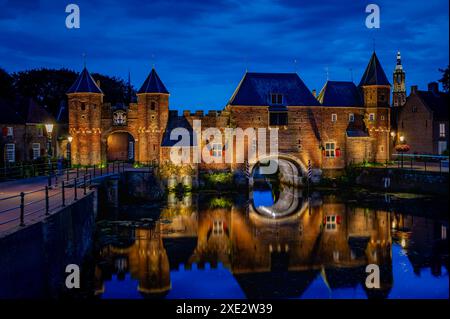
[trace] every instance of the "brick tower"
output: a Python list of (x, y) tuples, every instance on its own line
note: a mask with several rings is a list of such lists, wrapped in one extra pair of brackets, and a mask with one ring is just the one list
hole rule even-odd
[(138, 134), (139, 152), (137, 161), (144, 163), (152, 161), (159, 161), (160, 157), (160, 148), (162, 136), (166, 127), (168, 118), (169, 98), (169, 93), (165, 86), (153, 67), (150, 73), (137, 93), (138, 101)]
[(366, 112), (364, 120), (367, 128), (372, 139), (372, 151), (370, 155), (370, 159), (379, 162), (383, 162), (389, 158), (389, 143), (390, 121), (390, 96), (391, 86), (381, 65), (375, 52), (374, 51), (360, 82), (359, 86), (362, 90)]
[(96, 165), (101, 163), (101, 111), (103, 103), (103, 93), (91, 76), (85, 66), (77, 79), (67, 92), (69, 113), (69, 133), (73, 138), (71, 145), (72, 149), (71, 154), (71, 160), (73, 165)]
[(406, 102), (406, 94), (405, 73), (402, 64), (400, 51), (398, 51), (397, 54), (397, 60), (395, 69), (393, 75), (393, 82), (394, 86), (393, 91), (393, 107), (399, 107), (403, 106)]

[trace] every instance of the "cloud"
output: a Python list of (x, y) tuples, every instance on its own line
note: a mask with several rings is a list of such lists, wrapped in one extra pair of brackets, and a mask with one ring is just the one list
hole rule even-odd
[(419, 0), (410, 1), (406, 4), (398, 2), (378, 1), (381, 9), (381, 30), (370, 30), (364, 27), (366, 2), (352, 0), (336, 1), (326, 0), (319, 2), (292, 0), (231, 1), (223, 0), (156, 0), (149, 2), (133, 0), (124, 1), (88, 0), (73, 1), (81, 8), (81, 30), (69, 30), (65, 28), (65, 4), (47, 0), (16, 2), (9, 0), (0, 0), (2, 11), (0, 15), (0, 51), (3, 67), (10, 71), (36, 67), (66, 67), (77, 70), (81, 67), (83, 51), (87, 53), (88, 66), (92, 71), (125, 77), (131, 70), (133, 83), (139, 88), (154, 63), (171, 94), (171, 105), (177, 108), (222, 108), (245, 71), (286, 72), (298, 71), (309, 88), (321, 88), (326, 80), (326, 67), (332, 80), (349, 80), (353, 72), (355, 83), (359, 81), (373, 49), (374, 39), (377, 53), (388, 76), (394, 68), (396, 50), (401, 49), (407, 74), (407, 83), (423, 85), (439, 76), (437, 69), (448, 65), (448, 1), (430, 0), (425, 3)]

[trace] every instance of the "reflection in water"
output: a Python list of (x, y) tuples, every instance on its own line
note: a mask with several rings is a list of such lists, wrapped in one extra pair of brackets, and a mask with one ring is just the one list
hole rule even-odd
[[(101, 225), (97, 242), (98, 249), (95, 268), (96, 294), (103, 298), (128, 298), (151, 297), (182, 298), (365, 298), (369, 297), (412, 298), (448, 298), (448, 286), (447, 223), (420, 217), (411, 217), (387, 211), (365, 208), (343, 202), (332, 195), (303, 201), (300, 194), (295, 193), (296, 199), (283, 196), (283, 190), (274, 202), (271, 190), (256, 190), (249, 204), (241, 204), (224, 197), (198, 197), (191, 195), (179, 198), (171, 194), (157, 221), (150, 223), (125, 223), (109, 222)], [(379, 265), (381, 272), (381, 290), (365, 289), (365, 266), (372, 263)], [(285, 217), (274, 219), (258, 210), (262, 206)]]

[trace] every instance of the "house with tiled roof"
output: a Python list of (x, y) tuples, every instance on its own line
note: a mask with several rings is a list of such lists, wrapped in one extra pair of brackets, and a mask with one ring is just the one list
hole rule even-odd
[[(45, 128), (45, 124), (56, 124), (54, 117), (42, 106), (32, 99), (25, 97), (16, 97), (13, 101), (7, 100), (0, 100), (0, 108), (2, 115), (0, 122), (2, 129), (1, 149), (2, 157), (1, 161), (2, 166), (20, 162), (27, 162), (32, 161), (47, 155), (49, 140)], [(57, 143), (55, 139), (52, 143), (52, 150), (57, 150)]]
[(433, 82), (428, 84), (428, 90), (419, 90), (417, 86), (412, 86), (410, 94), (407, 98), (405, 105), (400, 108), (398, 123), (398, 135), (403, 136), (404, 142), (410, 146), (409, 153), (440, 155), (448, 150), (449, 142), (449, 93), (439, 91), (439, 87), (437, 82)]

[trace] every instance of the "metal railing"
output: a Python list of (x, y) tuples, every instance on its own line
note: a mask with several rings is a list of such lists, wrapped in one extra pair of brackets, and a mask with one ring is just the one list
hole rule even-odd
[(449, 157), (447, 156), (430, 155), (424, 154), (409, 154), (400, 153), (392, 155), (392, 162), (389, 166), (413, 171), (436, 172), (449, 172)]
[(19, 179), (30, 178), (40, 176), (46, 176), (50, 174), (54, 171), (60, 168), (64, 169), (68, 169), (67, 162), (63, 162), (59, 163), (57, 161), (53, 161), (50, 163), (42, 163), (22, 164), (24, 163), (10, 165), (4, 167), (0, 167), (0, 181), (7, 181)]
[(30, 216), (37, 216), (40, 212), (42, 216), (48, 216), (52, 212), (78, 200), (80, 195), (86, 195), (89, 187), (98, 179), (113, 174), (119, 173), (125, 171), (125, 163), (121, 162), (116, 162), (98, 166), (79, 168), (70, 170), (66, 170), (65, 175), (59, 175), (63, 178), (58, 181), (58, 175), (55, 176), (55, 183), (51, 184), (52, 178), (49, 179), (49, 184), (32, 191), (24, 192), (14, 195), (0, 198), (0, 206), (8, 207), (0, 211), (0, 227), (15, 222), (22, 227), (26, 225), (26, 219)]

